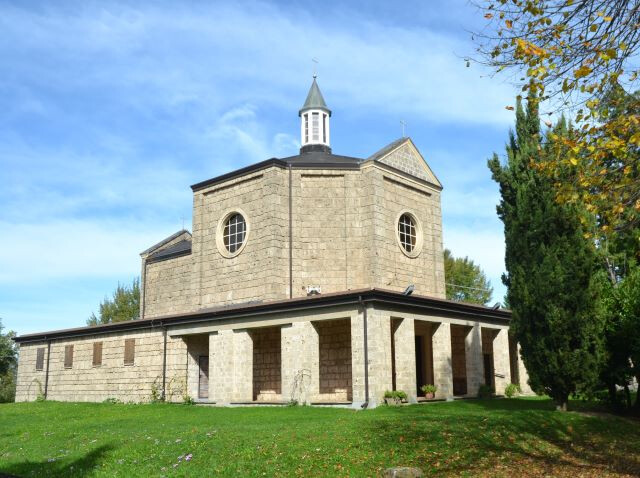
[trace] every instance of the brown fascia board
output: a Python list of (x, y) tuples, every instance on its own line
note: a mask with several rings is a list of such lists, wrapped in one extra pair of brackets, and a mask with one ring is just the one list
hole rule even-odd
[(246, 174), (273, 166), (284, 168), (287, 167), (286, 162), (276, 158), (270, 158), (270, 159), (257, 163), (248, 166), (198, 183), (191, 186), (192, 191), (195, 192), (210, 186), (242, 176)]
[(356, 170), (360, 169), (360, 165), (353, 163), (326, 163), (300, 160), (294, 162), (284, 159), (273, 158), (257, 163), (248, 166), (198, 183), (191, 186), (192, 191), (196, 192), (205, 188), (219, 184), (232, 179), (238, 178), (250, 173), (259, 171), (273, 166), (285, 169), (290, 166), (294, 169), (329, 169)]
[(361, 304), (366, 303), (394, 306), (413, 311), (419, 310), (423, 312), (441, 315), (481, 319), (489, 323), (504, 324), (510, 321), (511, 311), (504, 309), (494, 309), (483, 306), (417, 295), (407, 296), (397, 292), (381, 289), (370, 288), (354, 290), (260, 303), (246, 303), (206, 309), (191, 313), (170, 315), (147, 319), (133, 320), (108, 324), (82, 327), (22, 335), (12, 339), (18, 343), (38, 342), (55, 339), (68, 338), (122, 331), (153, 328), (212, 321), (225, 320), (241, 317), (245, 318), (277, 313), (322, 308), (332, 306)]
[(188, 233), (190, 237), (192, 235), (188, 230), (183, 228), (150, 247), (144, 251), (139, 254), (142, 256), (149, 254), (167, 243), (185, 233)]

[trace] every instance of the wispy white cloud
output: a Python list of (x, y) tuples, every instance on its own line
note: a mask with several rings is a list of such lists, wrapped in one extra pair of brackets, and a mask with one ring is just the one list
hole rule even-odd
[[(168, 107), (208, 102), (215, 110), (228, 102), (227, 88), (236, 90), (248, 84), (253, 85), (244, 92), (244, 100), (262, 104), (295, 107), (298, 98), (289, 93), (305, 87), (310, 55), (320, 57), (323, 87), (346, 112), (362, 107), (380, 113), (409, 114), (439, 122), (443, 121), (506, 124), (512, 119), (503, 106), (512, 100), (511, 87), (479, 76), (479, 72), (465, 67), (465, 62), (455, 53), (468, 50), (465, 33), (436, 31), (418, 27), (392, 26), (352, 17), (345, 21), (318, 21), (297, 7), (281, 8), (264, 3), (214, 4), (111, 4), (98, 8), (93, 4), (64, 9), (43, 8), (36, 12), (3, 6), (2, 37), (6, 40), (3, 55), (12, 57), (20, 71), (36, 75), (55, 89), (84, 88), (87, 84), (139, 93), (124, 97), (130, 106), (144, 109), (148, 103), (163, 103)], [(42, 62), (18, 61), (24, 55), (42, 57)], [(82, 73), (71, 76), (67, 74), (68, 68)], [(25, 39), (24, 31), (32, 32)]]
[[(29, 284), (34, 298), (58, 281), (91, 283), (104, 289), (106, 281), (124, 280), (139, 273), (139, 252), (179, 228), (181, 215), (189, 226), (191, 205), (190, 184), (269, 157), (295, 154), (298, 147), (298, 109), (310, 84), (310, 57), (320, 57), (320, 85), (342, 129), (332, 128), (332, 137), (346, 148), (336, 152), (347, 154), (366, 149), (368, 155), (384, 144), (388, 125), (407, 118), (417, 142), (436, 125), (450, 124), (453, 137), (459, 125), (491, 132), (507, 127), (513, 115), (503, 109), (513, 96), (510, 86), (481, 77), (456, 54), (470, 50), (458, 18), (466, 16), (440, 5), (437, 19), (429, 7), (421, 8), (422, 25), (391, 15), (362, 14), (354, 7), (337, 3), (315, 8), (300, 4), (278, 5), (266, 2), (221, 3), (69, 2), (59, 3), (0, 4), (0, 168), (3, 179), (0, 200), (0, 285)], [(443, 139), (424, 154), (445, 184), (443, 212), (451, 218), (445, 229), (445, 244), (457, 254), (473, 257), (489, 273), (496, 288), (501, 269), (501, 231), (491, 219), (497, 194), (487, 182), (487, 172), (468, 153), (458, 154), (456, 141)], [(50, 298), (51, 326), (79, 325), (84, 320), (64, 311), (80, 311), (63, 298)], [(12, 298), (0, 291), (0, 304), (5, 311)], [(18, 317), (28, 317), (29, 310), (13, 307)], [(39, 304), (32, 314), (41, 318), (46, 307)], [(106, 290), (88, 295), (101, 298)], [(484, 220), (486, 229), (475, 229)]]
[(155, 223), (148, 224), (122, 219), (115, 221), (78, 220), (72, 220), (25, 224), (0, 222), (0, 230), (12, 233), (0, 235), (0, 284), (45, 284), (50, 280), (75, 278), (75, 279), (131, 277), (139, 275), (140, 267), (139, 253), (160, 239), (180, 229), (180, 225)]

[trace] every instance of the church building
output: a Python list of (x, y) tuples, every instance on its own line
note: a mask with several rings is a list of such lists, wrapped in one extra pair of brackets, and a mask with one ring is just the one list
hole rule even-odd
[(435, 400), (477, 396), (480, 385), (488, 384), (500, 395), (509, 383), (518, 383), (527, 393), (527, 374), (518, 353), (518, 346), (508, 335), (510, 311), (446, 300), (442, 237), (441, 204), (442, 185), (410, 138), (400, 138), (364, 159), (333, 154), (330, 144), (330, 111), (314, 77), (308, 96), (299, 112), (301, 143), (299, 155), (266, 160), (193, 185), (192, 231), (180, 230), (141, 253), (141, 306), (138, 320), (23, 335), (15, 339), (20, 346), (16, 400), (102, 401), (109, 399), (138, 402), (162, 399), (170, 401), (192, 400), (215, 405), (285, 404), (290, 403), (368, 407), (381, 405), (386, 390), (404, 390), (410, 403), (422, 400), (421, 385), (436, 385)]

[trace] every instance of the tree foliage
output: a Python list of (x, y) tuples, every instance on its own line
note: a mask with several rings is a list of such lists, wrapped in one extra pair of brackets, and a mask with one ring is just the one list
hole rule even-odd
[[(502, 279), (508, 289), (507, 298), (513, 312), (512, 326), (515, 337), (521, 345), (523, 359), (529, 373), (531, 388), (537, 392), (549, 394), (561, 408), (565, 410), (569, 395), (592, 385), (598, 379), (602, 353), (602, 321), (597, 309), (596, 255), (594, 245), (585, 238), (581, 217), (584, 213), (576, 204), (561, 204), (556, 201), (552, 180), (534, 167), (552, 151), (553, 145), (543, 147), (537, 101), (528, 101), (526, 112), (518, 99), (516, 111), (516, 133), (511, 133), (507, 150), (507, 163), (502, 165), (496, 154), (489, 162), (493, 178), (499, 184), (502, 199), (498, 207), (498, 214), (504, 224), (506, 249), (505, 262), (507, 272)], [(562, 119), (553, 130), (553, 134), (570, 136), (570, 130)]]
[[(633, 267), (627, 275), (614, 284), (609, 281), (603, 283), (604, 298), (603, 305), (607, 320), (605, 329), (606, 349), (606, 358), (603, 370), (602, 379), (609, 391), (611, 402), (618, 403), (617, 387), (622, 387), (627, 391), (634, 378), (640, 383), (640, 318), (640, 267)], [(636, 400), (635, 406), (640, 410), (640, 395)], [(626, 396), (629, 401), (630, 396)]]
[(445, 279), (446, 283), (446, 298), (452, 300), (482, 304), (486, 304), (491, 299), (493, 291), (490, 282), (480, 267), (467, 257), (461, 258), (454, 257), (449, 249), (445, 249), (444, 254)]
[(12, 339), (17, 335), (13, 331), (3, 334), (2, 320), (0, 318), (0, 403), (13, 401), (15, 396), (15, 380), (17, 360), (17, 347)]
[[(640, 223), (640, 178), (637, 155), (640, 144), (640, 97), (636, 95), (619, 95), (620, 91), (633, 91), (639, 71), (633, 62), (640, 45), (640, 0), (484, 0), (480, 5), (488, 26), (474, 36), (479, 45), (480, 61), (498, 71), (512, 71), (530, 101), (547, 100), (552, 110), (569, 109), (576, 128), (571, 137), (553, 136), (554, 150), (535, 166), (554, 180), (558, 201), (582, 203), (600, 219), (599, 226), (602, 234), (611, 235), (620, 230)], [(624, 105), (617, 115), (610, 115), (610, 109), (601, 107), (604, 101), (623, 101)], [(567, 167), (574, 171), (569, 177), (565, 173)]]
[(111, 298), (106, 297), (101, 303), (98, 318), (93, 312), (87, 321), (87, 325), (105, 324), (130, 320), (138, 319), (140, 311), (140, 296), (139, 279), (135, 278), (130, 286), (120, 285), (119, 283)]

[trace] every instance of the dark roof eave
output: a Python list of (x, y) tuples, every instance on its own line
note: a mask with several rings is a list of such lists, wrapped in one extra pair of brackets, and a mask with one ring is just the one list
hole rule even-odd
[(164, 245), (174, 239), (185, 233), (192, 234), (184, 228), (180, 230), (164, 239), (142, 252), (139, 254), (142, 256), (146, 254), (150, 254), (150, 253)]
[(192, 252), (190, 248), (189, 250), (183, 251), (179, 251), (161, 256), (148, 259), (146, 261), (147, 264), (151, 264), (171, 259), (174, 259), (179, 257), (191, 255)]
[[(295, 169), (333, 169), (356, 170), (360, 168), (360, 163), (358, 158), (347, 158), (354, 161), (325, 162), (319, 161), (306, 161), (303, 159), (294, 159), (302, 156), (294, 156), (280, 159), (273, 158), (257, 163), (248, 166), (195, 184), (191, 186), (192, 191), (196, 192), (205, 188), (213, 186), (226, 181), (240, 177), (249, 173), (256, 172), (273, 166), (282, 168), (286, 168), (290, 165)], [(348, 157), (339, 157), (343, 159)]]
[(128, 330), (133, 330), (235, 318), (240, 316), (244, 317), (257, 316), (281, 312), (314, 309), (323, 307), (356, 304), (361, 302), (377, 303), (403, 307), (411, 310), (420, 309), (432, 313), (471, 317), (499, 323), (508, 323), (511, 317), (511, 311), (503, 309), (494, 309), (482, 306), (417, 295), (407, 296), (397, 292), (380, 289), (362, 289), (358, 290), (260, 303), (239, 304), (213, 309), (205, 309), (192, 313), (180, 314), (108, 324), (67, 329), (19, 336), (12, 339), (18, 343), (23, 343), (82, 336)]
[(250, 165), (245, 167), (195, 184), (191, 186), (192, 191), (195, 192), (205, 188), (246, 174), (252, 172), (258, 171), (273, 166), (284, 168), (288, 165), (285, 162), (277, 158), (271, 158), (264, 161)]

